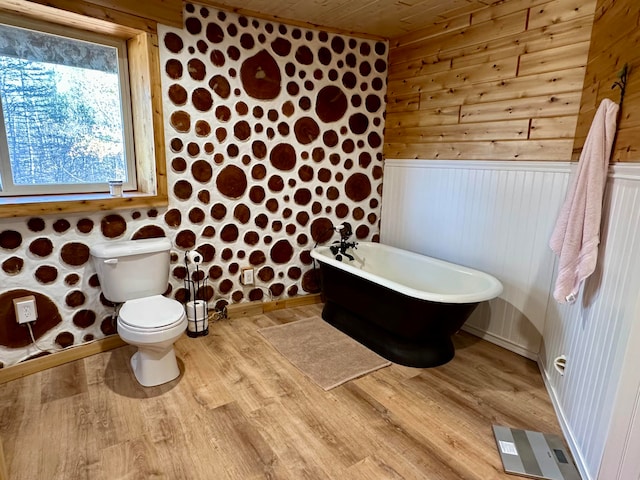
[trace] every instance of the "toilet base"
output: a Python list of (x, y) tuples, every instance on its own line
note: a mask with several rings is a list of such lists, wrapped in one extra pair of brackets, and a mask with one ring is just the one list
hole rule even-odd
[(130, 362), (134, 375), (138, 382), (143, 386), (148, 387), (157, 386), (172, 381), (180, 375), (180, 371), (177, 362), (173, 346), (167, 350), (160, 352), (155, 349), (150, 350), (143, 347), (139, 347), (138, 351), (131, 356)]

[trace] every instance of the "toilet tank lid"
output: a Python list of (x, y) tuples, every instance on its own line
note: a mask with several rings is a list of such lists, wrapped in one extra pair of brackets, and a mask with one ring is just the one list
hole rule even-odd
[(90, 252), (94, 257), (101, 258), (107, 258), (120, 257), (166, 251), (171, 250), (171, 243), (169, 239), (165, 237), (147, 239), (120, 241), (116, 241), (97, 244), (90, 246)]

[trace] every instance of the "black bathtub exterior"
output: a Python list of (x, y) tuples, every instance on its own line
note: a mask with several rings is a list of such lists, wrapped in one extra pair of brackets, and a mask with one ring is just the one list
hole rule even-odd
[(320, 262), (322, 287), (325, 303), (322, 314), (323, 319), (337, 328), (387, 359), (396, 363), (413, 367), (434, 367), (450, 361), (454, 357), (455, 352), (451, 336), (459, 330), (479, 303), (453, 304), (435, 302), (413, 298), (330, 265)]

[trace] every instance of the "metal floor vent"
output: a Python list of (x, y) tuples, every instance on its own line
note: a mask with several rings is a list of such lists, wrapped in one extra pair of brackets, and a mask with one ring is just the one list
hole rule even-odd
[(560, 437), (553, 434), (544, 434), (539, 432), (516, 429), (497, 425), (492, 425), (499, 453), (506, 473), (534, 478), (550, 480), (582, 480)]

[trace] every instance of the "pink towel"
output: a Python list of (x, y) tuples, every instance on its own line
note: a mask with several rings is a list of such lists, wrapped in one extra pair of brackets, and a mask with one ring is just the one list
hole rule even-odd
[(572, 180), (549, 243), (550, 247), (559, 257), (558, 274), (553, 297), (560, 303), (573, 303), (576, 299), (581, 282), (594, 272), (597, 261), (603, 196), (607, 175), (608, 165), (616, 129), (616, 120), (619, 106), (609, 99), (604, 99), (596, 112), (582, 151), (575, 176)]

